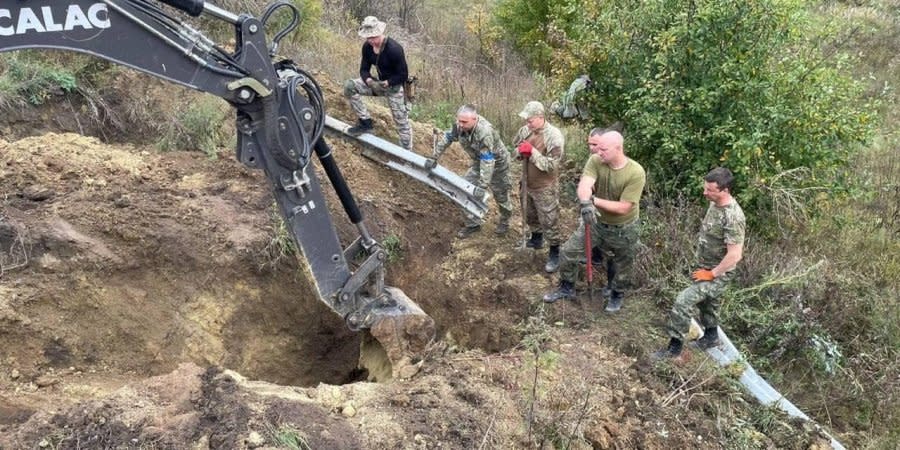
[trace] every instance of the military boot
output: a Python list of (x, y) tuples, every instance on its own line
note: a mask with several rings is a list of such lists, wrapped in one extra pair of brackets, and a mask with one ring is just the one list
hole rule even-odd
[(558, 289), (552, 292), (547, 294), (543, 297), (543, 301), (547, 303), (554, 303), (561, 299), (565, 299), (572, 300), (576, 298), (574, 287), (574, 283), (564, 280), (560, 280)]
[(556, 272), (559, 268), (559, 245), (551, 245), (549, 249), (548, 260), (545, 266), (545, 271), (548, 273), (552, 273)]
[(616, 312), (620, 310), (622, 306), (624, 297), (624, 293), (620, 291), (614, 290), (610, 291), (609, 299), (605, 308), (605, 312)]
[(506, 235), (509, 230), (509, 221), (507, 220), (501, 220), (498, 224), (494, 232), (498, 235)]
[(681, 355), (683, 348), (683, 344), (681, 340), (676, 338), (671, 338), (667, 348), (659, 350), (653, 354), (653, 359), (659, 360), (664, 359), (673, 359), (677, 358)]
[(704, 333), (702, 337), (696, 341), (697, 347), (703, 350), (707, 350), (711, 348), (717, 347), (720, 343), (717, 327), (712, 327), (704, 329)]
[(543, 248), (543, 234), (540, 232), (532, 232), (531, 237), (526, 244), (526, 248), (539, 249)]
[(480, 231), (481, 227), (479, 224), (474, 226), (465, 226), (457, 232), (457, 237), (464, 239), (477, 232)]
[(373, 130), (373, 121), (370, 117), (369, 119), (359, 119), (356, 125), (347, 129), (347, 132), (352, 135), (357, 135), (368, 132)]

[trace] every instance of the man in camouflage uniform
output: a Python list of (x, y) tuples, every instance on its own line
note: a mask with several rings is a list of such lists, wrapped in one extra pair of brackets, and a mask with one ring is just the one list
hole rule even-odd
[[(428, 162), (430, 167), (436, 166), (438, 160), (452, 142), (457, 142), (473, 161), (464, 178), (482, 191), (490, 188), (499, 210), (499, 222), (495, 230), (498, 235), (506, 234), (509, 228), (509, 220), (512, 210), (509, 198), (510, 183), (509, 174), (509, 153), (500, 138), (499, 134), (487, 120), (478, 114), (474, 105), (463, 105), (457, 112), (455, 125), (439, 136), (433, 151), (433, 159)], [(465, 238), (480, 230), (483, 220), (467, 214), (464, 227), (458, 231), (457, 237)]]
[(519, 114), (526, 124), (519, 130), (514, 139), (519, 154), (518, 158), (524, 161), (523, 177), (526, 183), (525, 191), (519, 194), (527, 196), (527, 211), (523, 211), (523, 216), (532, 236), (525, 246), (529, 248), (542, 249), (545, 236), (549, 246), (548, 260), (545, 266), (545, 272), (552, 273), (559, 269), (559, 249), (561, 240), (558, 223), (559, 211), (559, 167), (564, 154), (564, 137), (559, 129), (546, 122), (544, 106), (539, 102), (531, 100)]
[(559, 299), (575, 299), (574, 283), (578, 270), (578, 265), (585, 255), (585, 229), (590, 231), (594, 248), (601, 251), (606, 264), (607, 288), (603, 290), (610, 295), (605, 311), (614, 312), (621, 308), (624, 296), (624, 289), (632, 286), (632, 271), (633, 261), (639, 246), (639, 204), (646, 181), (646, 175), (642, 166), (625, 155), (622, 135), (618, 131), (595, 128), (589, 133), (588, 144), (591, 153), (584, 167), (577, 189), (582, 219), (578, 227), (562, 248), (559, 288), (543, 297), (545, 302), (552, 303)]
[[(357, 34), (366, 40), (363, 45), (359, 72), (360, 78), (345, 81), (343, 94), (349, 101), (352, 108), (359, 118), (356, 125), (348, 129), (349, 133), (356, 135), (372, 131), (373, 122), (361, 96), (387, 96), (393, 119), (398, 129), (400, 146), (408, 150), (412, 150), (412, 130), (408, 116), (408, 111), (404, 96), (403, 84), (408, 80), (408, 68), (403, 48), (398, 42), (385, 36), (386, 24), (373, 16), (368, 16), (363, 20)], [(378, 76), (374, 78), (371, 73), (371, 66), (375, 66)]]
[(670, 339), (668, 347), (659, 351), (654, 355), (658, 358), (675, 358), (681, 355), (685, 338), (690, 328), (693, 307), (697, 306), (700, 312), (700, 321), (704, 329), (704, 336), (696, 342), (701, 349), (709, 349), (719, 344), (718, 331), (720, 298), (726, 285), (734, 276), (734, 270), (738, 262), (742, 259), (746, 222), (742, 209), (732, 195), (733, 175), (727, 168), (719, 167), (709, 172), (704, 178), (704, 196), (711, 202), (701, 225), (697, 246), (699, 268), (692, 273), (693, 283), (678, 295), (669, 316), (667, 329)]

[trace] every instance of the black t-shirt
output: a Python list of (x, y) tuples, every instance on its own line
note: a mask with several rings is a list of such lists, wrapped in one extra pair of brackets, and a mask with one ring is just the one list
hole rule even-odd
[(408, 70), (403, 47), (398, 43), (392, 39), (386, 37), (383, 49), (380, 54), (376, 54), (369, 43), (365, 42), (362, 47), (362, 55), (360, 67), (360, 78), (364, 81), (368, 78), (372, 78), (371, 69), (374, 64), (377, 68), (377, 80), (387, 80), (390, 86), (402, 85), (408, 79)]

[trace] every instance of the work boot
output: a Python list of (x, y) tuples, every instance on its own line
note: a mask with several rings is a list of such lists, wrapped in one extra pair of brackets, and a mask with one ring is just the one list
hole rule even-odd
[(545, 271), (548, 273), (552, 273), (556, 272), (559, 268), (559, 245), (551, 245), (549, 249), (548, 260), (545, 266)]
[(494, 232), (498, 235), (506, 235), (509, 230), (509, 222), (505, 220), (501, 220), (498, 224)]
[(624, 296), (623, 292), (619, 291), (612, 290), (610, 293), (609, 299), (605, 308), (605, 312), (616, 312), (620, 310), (622, 306), (623, 302)]
[(543, 234), (540, 232), (532, 232), (531, 237), (527, 243), (526, 242), (526, 248), (539, 249), (543, 248)]
[(602, 298), (609, 299), (611, 298), (612, 292), (608, 285), (601, 287), (601, 294)]
[(697, 347), (703, 350), (707, 350), (716, 347), (720, 344), (717, 327), (713, 327), (704, 329), (704, 333), (702, 337), (696, 341)]
[(465, 226), (457, 232), (457, 238), (466, 238), (475, 233), (481, 230), (481, 225), (476, 225), (474, 226)]
[(547, 303), (554, 303), (559, 300), (562, 299), (574, 300), (576, 296), (574, 288), (574, 283), (564, 280), (560, 280), (558, 289), (551, 293), (546, 294), (543, 298), (543, 301)]
[(373, 130), (373, 121), (370, 117), (369, 119), (359, 119), (356, 125), (348, 129), (347, 132), (352, 135), (357, 135), (368, 132)]
[(681, 340), (676, 338), (671, 338), (667, 348), (658, 351), (653, 354), (653, 359), (657, 360), (666, 359), (673, 359), (677, 358), (681, 355), (683, 348), (683, 344)]

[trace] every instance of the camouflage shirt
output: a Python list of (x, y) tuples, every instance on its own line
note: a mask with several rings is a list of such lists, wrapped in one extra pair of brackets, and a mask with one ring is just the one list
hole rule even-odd
[(514, 143), (516, 147), (522, 142), (526, 140), (531, 143), (534, 149), (531, 156), (527, 162), (527, 188), (533, 192), (557, 184), (559, 175), (559, 167), (564, 156), (565, 139), (562, 133), (557, 127), (545, 122), (544, 126), (535, 130), (531, 130), (526, 126), (521, 127), (514, 138)]
[(475, 127), (468, 131), (461, 130), (455, 125), (449, 130), (440, 135), (433, 151), (434, 158), (439, 158), (452, 142), (458, 142), (464, 151), (474, 162), (473, 167), (478, 174), (478, 186), (485, 189), (492, 178), (495, 163), (508, 161), (509, 154), (498, 133), (486, 119), (479, 115)]
[(743, 244), (745, 236), (746, 220), (743, 212), (737, 201), (733, 200), (730, 204), (720, 207), (711, 203), (703, 220), (698, 238), (698, 259), (700, 267), (711, 269), (719, 264), (726, 255), (728, 244)]

